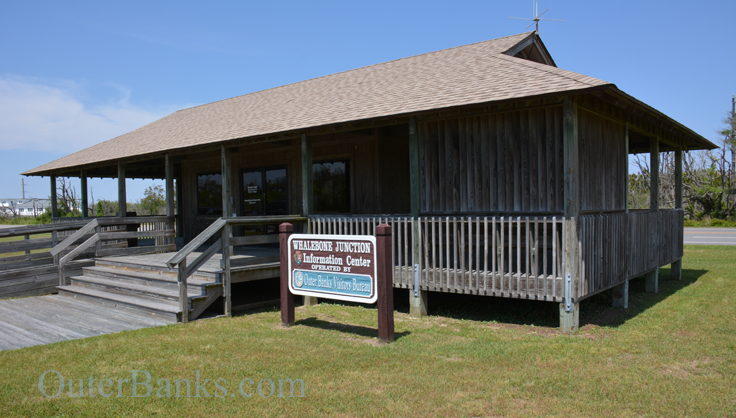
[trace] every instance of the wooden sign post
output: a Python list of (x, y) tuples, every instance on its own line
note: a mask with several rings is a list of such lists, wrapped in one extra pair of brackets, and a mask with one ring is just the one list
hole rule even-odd
[(376, 227), (376, 236), (346, 235), (293, 234), (293, 225), (285, 223), (279, 226), (281, 251), (280, 276), (281, 316), (283, 325), (289, 326), (294, 324), (294, 295), (332, 299), (369, 304), (378, 303), (378, 334), (380, 339), (387, 342), (394, 340), (393, 300), (393, 276), (391, 226), (382, 224)]
[(293, 325), (295, 320), (294, 303), (294, 296), (289, 290), (288, 284), (289, 276), (287, 258), (288, 260), (288, 238), (293, 232), (293, 225), (290, 223), (281, 223), (279, 227), (280, 255), (280, 298), (281, 318), (283, 326), (289, 326)]
[(385, 224), (381, 224), (376, 227), (376, 239), (378, 266), (378, 338), (386, 342), (390, 342), (394, 340), (394, 325), (393, 280), (392, 245), (392, 230), (390, 225)]

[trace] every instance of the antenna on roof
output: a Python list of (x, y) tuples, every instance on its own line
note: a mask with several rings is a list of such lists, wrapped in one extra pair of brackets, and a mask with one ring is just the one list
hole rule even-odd
[(563, 20), (558, 19), (554, 19), (548, 18), (542, 19), (542, 16), (547, 13), (550, 9), (546, 9), (543, 13), (539, 14), (538, 0), (532, 0), (532, 10), (533, 18), (510, 17), (510, 19), (529, 21), (534, 22), (528, 26), (527, 25), (527, 29), (534, 26), (535, 30), (535, 33), (539, 34), (539, 22), (543, 20), (546, 21), (558, 21), (562, 22)]

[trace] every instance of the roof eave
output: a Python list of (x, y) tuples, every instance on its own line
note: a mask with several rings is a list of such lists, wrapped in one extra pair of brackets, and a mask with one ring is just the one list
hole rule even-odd
[(700, 145), (692, 147), (686, 147), (686, 150), (711, 150), (719, 147), (712, 142), (676, 120), (653, 107), (621, 90), (612, 83), (608, 86), (608, 93), (618, 97), (620, 99), (628, 102), (634, 106), (642, 108), (652, 116), (658, 119), (663, 120), (672, 125), (683, 135), (692, 139)]

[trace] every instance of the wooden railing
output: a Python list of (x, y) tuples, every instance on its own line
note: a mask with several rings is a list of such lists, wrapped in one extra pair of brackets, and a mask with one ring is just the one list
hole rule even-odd
[[(277, 224), (284, 222), (290, 222), (294, 223), (305, 222), (306, 218), (296, 215), (281, 216), (246, 217), (230, 218), (218, 218), (196, 237), (182, 248), (167, 261), (168, 268), (176, 268), (178, 272), (179, 298), (182, 322), (188, 322), (189, 318), (188, 278), (192, 275), (217, 253), (222, 253), (222, 281), (224, 304), (224, 312), (227, 317), (231, 314), (231, 256), (235, 247), (250, 245), (273, 244), (278, 243), (278, 234), (251, 234), (234, 236), (233, 232), (241, 226)], [(186, 259), (196, 252), (199, 252), (192, 260)]]
[(59, 241), (85, 225), (86, 221), (78, 221), (59, 224), (31, 225), (0, 229), (0, 238), (8, 240), (0, 243), (0, 270), (7, 270), (53, 264), (53, 257), (50, 251)]
[(393, 230), (393, 241), (394, 287), (414, 288), (417, 280), (420, 288), (424, 290), (562, 301), (562, 227), (564, 220), (559, 217), (493, 217), (487, 216), (463, 217), (353, 216), (310, 216), (309, 231), (313, 233), (374, 235), (376, 224), (389, 223)]
[(632, 278), (640, 276), (664, 265), (669, 264), (681, 258), (683, 254), (683, 212), (680, 208), (654, 211), (634, 211), (627, 213), (590, 214), (581, 216), (578, 229), (581, 243), (581, 281), (579, 297), (586, 297), (608, 289)]
[[(128, 255), (167, 252), (175, 250), (173, 218), (153, 216), (155, 217), (103, 217), (94, 219), (53, 247), (50, 252), (59, 269), (59, 285), (66, 285), (65, 267), (69, 262), (83, 255), (99, 257), (113, 255)], [(154, 245), (129, 247), (130, 239), (154, 238)], [(140, 225), (148, 223), (154, 224), (157, 228), (140, 231)]]

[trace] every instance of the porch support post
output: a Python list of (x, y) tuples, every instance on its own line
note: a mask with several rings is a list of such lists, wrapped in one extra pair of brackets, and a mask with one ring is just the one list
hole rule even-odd
[(50, 175), (50, 188), (51, 210), (52, 220), (57, 219), (59, 215), (58, 211), (57, 188), (57, 177), (54, 175)]
[(81, 203), (81, 214), (82, 218), (89, 218), (89, 210), (88, 205), (89, 207), (88, 196), (88, 185), (87, 178), (85, 170), (81, 170), (80, 175), (80, 181)]
[(659, 143), (658, 138), (655, 137), (651, 139), (650, 146), (650, 211), (657, 211), (659, 207)]
[(125, 173), (125, 167), (122, 162), (118, 162), (117, 168), (118, 186), (118, 217), (125, 217), (127, 210), (127, 204)]
[(302, 134), (300, 140), (301, 174), (301, 211), (303, 216), (307, 216), (311, 214), (312, 204), (312, 152), (311, 143), (307, 138), (306, 134)]
[(674, 162), (675, 200), (674, 205), (676, 209), (682, 209), (683, 205), (682, 196), (682, 188), (683, 184), (682, 173), (683, 168), (682, 157), (682, 149), (676, 149), (674, 155)]
[(166, 217), (175, 217), (174, 180), (174, 168), (172, 159), (170, 154), (166, 154), (165, 157), (166, 200)]
[(417, 131), (416, 120), (412, 117), (409, 123), (409, 166), (410, 188), (410, 207), (412, 219), (412, 257), (413, 263), (412, 268), (413, 274), (412, 279), (412, 286), (409, 293), (410, 311), (411, 316), (419, 317), (427, 315), (427, 291), (421, 290), (422, 274), (422, 237), (421, 224), (419, 219), (420, 205), (420, 179), (419, 140)]
[[(682, 149), (677, 149), (675, 152), (674, 166), (675, 184), (675, 209), (682, 209)], [(682, 276), (682, 259), (679, 259), (671, 264), (671, 279), (681, 280)], [(682, 229), (678, 231), (678, 239), (681, 244), (683, 241), (683, 235), (684, 231)]]
[[(579, 187), (579, 149), (578, 126), (578, 114), (576, 104), (572, 98), (565, 98), (563, 105), (563, 155), (564, 177), (564, 213), (565, 217), (563, 231), (563, 293), (565, 300), (560, 305), (560, 327), (563, 332), (569, 333), (579, 329), (579, 303), (577, 303), (576, 292), (580, 285), (579, 264), (579, 244), (577, 226), (580, 210)], [(572, 282), (570, 286), (564, 286), (568, 279)]]
[[(221, 230), (222, 256), (221, 264), (222, 272), (223, 298), (223, 308), (225, 316), (231, 316), (231, 261), (232, 249), (231, 245), (232, 229), (230, 225), (225, 225)], [(221, 145), (221, 170), (222, 192), (222, 218), (228, 218), (237, 216), (233, 204), (232, 189), (231, 154), (225, 145)]]
[(234, 208), (233, 201), (232, 190), (231, 155), (228, 149), (223, 145), (221, 145), (221, 168), (222, 190), (222, 217), (227, 218), (237, 216)]
[[(312, 203), (312, 150), (311, 143), (305, 133), (300, 136), (300, 155), (301, 159), (300, 163), (301, 173), (301, 199), (301, 208), (302, 216), (307, 216), (311, 215)], [(303, 296), (304, 306), (313, 306), (318, 304), (318, 298), (310, 296)]]
[(612, 300), (612, 306), (621, 308), (628, 309), (629, 303), (629, 280), (625, 280), (624, 282), (617, 286), (613, 288), (611, 292)]
[[(650, 211), (655, 212), (659, 210), (659, 142), (657, 137), (650, 139)], [(646, 274), (645, 279), (645, 292), (658, 293), (659, 287), (659, 267), (657, 264), (652, 272)], [(659, 248), (658, 241), (660, 227), (658, 224), (654, 235), (649, 237), (650, 243), (655, 249), (655, 251)]]
[(628, 120), (625, 127), (625, 153), (624, 157), (625, 167), (625, 178), (623, 183), (624, 185), (624, 208), (626, 213), (630, 212), (629, 211), (629, 204), (628, 200), (629, 190), (629, 176), (628, 172), (629, 168), (629, 125)]
[(658, 293), (659, 287), (659, 267), (657, 267), (652, 271), (645, 275), (645, 291), (649, 293)]

